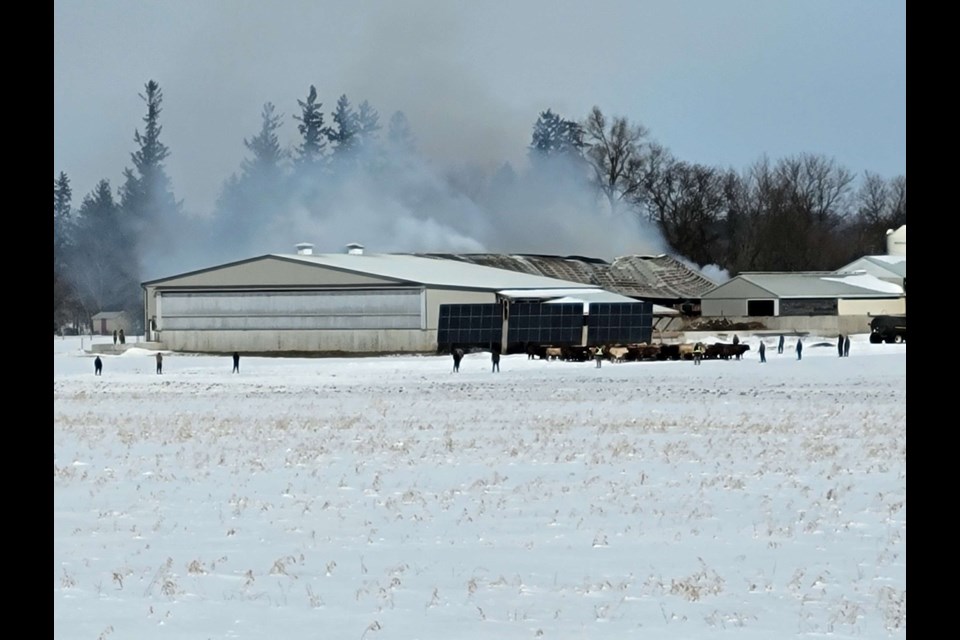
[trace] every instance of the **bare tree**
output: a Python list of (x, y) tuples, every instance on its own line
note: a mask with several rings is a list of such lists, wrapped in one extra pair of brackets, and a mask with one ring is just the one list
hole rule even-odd
[(650, 148), (649, 159), (646, 170), (641, 177), (642, 190), (638, 192), (636, 200), (644, 205), (649, 219), (657, 224), (670, 246), (680, 254), (702, 266), (709, 264), (718, 264), (722, 256), (720, 240), (722, 235), (720, 221), (726, 212), (727, 202), (724, 192), (726, 175), (720, 170), (702, 165), (685, 163), (677, 160), (663, 147), (654, 143)]
[(645, 164), (647, 129), (641, 125), (630, 124), (625, 117), (616, 117), (609, 123), (599, 108), (595, 106), (583, 125), (587, 158), (593, 171), (595, 185), (608, 201), (612, 213), (618, 213), (623, 202), (633, 202), (641, 187), (641, 174)]

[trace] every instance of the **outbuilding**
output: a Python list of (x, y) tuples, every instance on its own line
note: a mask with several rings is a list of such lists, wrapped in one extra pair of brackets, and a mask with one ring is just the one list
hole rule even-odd
[(772, 272), (742, 273), (705, 294), (701, 301), (703, 319), (722, 318), (733, 322), (744, 321), (759, 321), (768, 329), (816, 331), (826, 333), (864, 333), (869, 331), (870, 316), (905, 314), (906, 302), (903, 287), (862, 271), (842, 272)]

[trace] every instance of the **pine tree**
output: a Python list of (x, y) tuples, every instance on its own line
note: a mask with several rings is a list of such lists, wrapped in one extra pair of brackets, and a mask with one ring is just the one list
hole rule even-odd
[(275, 213), (283, 204), (286, 192), (286, 161), (289, 155), (280, 145), (278, 131), (281, 126), (281, 116), (275, 113), (274, 104), (266, 102), (261, 112), (261, 127), (256, 135), (243, 142), (252, 155), (242, 160), (239, 174), (233, 174), (225, 181), (215, 207), (213, 226), (213, 238), (232, 237), (229, 244), (219, 243), (215, 249), (223, 260), (238, 259), (257, 249)]
[(577, 122), (564, 119), (549, 109), (540, 113), (535, 125), (530, 146), (530, 157), (535, 160), (546, 157), (569, 156), (580, 157), (584, 146), (583, 135), (583, 129)]
[(105, 179), (100, 181), (92, 192), (85, 196), (78, 212), (75, 239), (69, 261), (70, 278), (77, 288), (81, 302), (88, 317), (102, 310), (120, 310), (135, 311), (139, 306), (139, 273), (131, 267), (137, 264), (134, 254), (135, 248), (126, 241), (126, 234), (121, 221), (124, 213), (114, 199), (109, 182)]
[(357, 137), (359, 128), (357, 114), (353, 109), (345, 93), (339, 97), (335, 110), (331, 114), (334, 125), (327, 130), (327, 138), (333, 146), (334, 157), (345, 157), (355, 150), (357, 145)]
[(130, 154), (135, 169), (127, 168), (124, 172), (125, 182), (122, 190), (121, 208), (140, 233), (180, 212), (180, 206), (173, 196), (171, 182), (166, 172), (164, 162), (170, 153), (168, 147), (159, 140), (163, 129), (158, 120), (162, 109), (163, 95), (158, 83), (151, 80), (145, 86), (145, 94), (139, 94), (147, 106), (147, 112), (143, 119), (145, 126), (143, 133), (136, 129), (134, 139), (138, 149)]
[(388, 123), (387, 136), (387, 143), (388, 147), (392, 152), (400, 154), (412, 154), (417, 150), (408, 120), (402, 111), (397, 111), (392, 114)]
[(72, 191), (67, 175), (61, 171), (54, 183), (54, 332), (58, 331), (71, 317), (71, 308), (75, 300), (75, 293), (72, 284), (67, 278), (67, 262), (73, 235), (73, 224), (71, 208), (72, 202)]
[(72, 192), (69, 179), (65, 173), (61, 172), (54, 182), (54, 263), (55, 271), (61, 266), (65, 257), (65, 252), (71, 241), (72, 215), (71, 207), (72, 199)]
[(321, 110), (322, 103), (317, 102), (317, 94), (315, 86), (311, 85), (306, 101), (297, 100), (301, 110), (301, 116), (294, 116), (295, 120), (299, 121), (298, 130), (302, 137), (301, 142), (297, 149), (296, 163), (298, 166), (313, 167), (319, 165), (325, 156), (329, 128), (324, 126), (324, 118)]

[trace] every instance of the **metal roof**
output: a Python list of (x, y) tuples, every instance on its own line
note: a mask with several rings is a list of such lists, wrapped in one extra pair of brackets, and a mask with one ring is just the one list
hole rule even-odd
[(630, 298), (657, 300), (676, 300), (699, 299), (707, 292), (715, 288), (717, 283), (672, 257), (664, 255), (635, 255), (618, 257), (611, 264), (600, 259), (577, 256), (556, 256), (521, 254), (441, 254), (429, 253), (420, 255), (436, 259), (466, 262), (526, 273), (570, 280), (584, 284), (594, 285)]
[(903, 295), (903, 290), (901, 286), (885, 281), (861, 271), (852, 272), (750, 272), (742, 273), (735, 277), (753, 284), (781, 298), (841, 297), (846, 298), (896, 296)]
[(356, 254), (336, 253), (332, 254), (270, 254), (282, 259), (406, 282), (453, 288), (472, 288), (488, 290), (515, 289), (584, 289), (584, 283), (570, 281), (454, 260), (447, 260), (440, 265), (436, 259), (410, 254), (380, 254), (370, 253)]
[(839, 272), (846, 272), (856, 270), (865, 269), (869, 272), (883, 278), (885, 273), (890, 275), (888, 277), (906, 278), (906, 256), (888, 255), (874, 255), (872, 256), (865, 256), (837, 270)]

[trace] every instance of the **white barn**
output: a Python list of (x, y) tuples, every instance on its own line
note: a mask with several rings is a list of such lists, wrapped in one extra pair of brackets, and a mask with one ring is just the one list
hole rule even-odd
[[(309, 354), (435, 352), (442, 305), (473, 305), (506, 304), (519, 300), (546, 302), (552, 299), (603, 299), (608, 306), (627, 299), (593, 285), (462, 262), (402, 254), (377, 254), (364, 252), (361, 245), (349, 245), (346, 253), (314, 254), (310, 244), (300, 244), (292, 254), (270, 254), (143, 283), (146, 339), (177, 351)], [(481, 321), (486, 324), (500, 321), (488, 316)]]

